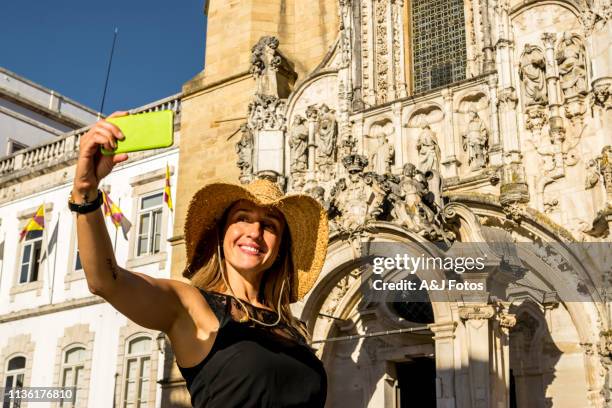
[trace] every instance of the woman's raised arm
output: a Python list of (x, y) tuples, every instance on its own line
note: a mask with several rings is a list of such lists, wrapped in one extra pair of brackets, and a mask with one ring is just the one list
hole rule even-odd
[[(177, 291), (186, 290), (189, 285), (181, 282), (164, 279), (158, 279), (139, 273), (127, 271), (117, 265), (110, 238), (100, 209), (77, 216), (77, 230), (79, 254), (90, 291), (102, 297), (128, 318), (141, 326), (166, 332), (170, 330), (179, 315), (184, 315), (184, 308)], [(72, 201), (77, 204), (94, 201), (98, 194), (98, 187), (101, 180), (110, 173), (115, 165), (128, 159), (126, 154), (107, 156), (101, 155), (100, 146), (112, 151), (116, 146), (116, 141), (124, 138), (118, 127), (102, 119), (94, 125), (81, 139), (72, 194)], [(110, 116), (123, 116), (125, 112), (117, 112)]]

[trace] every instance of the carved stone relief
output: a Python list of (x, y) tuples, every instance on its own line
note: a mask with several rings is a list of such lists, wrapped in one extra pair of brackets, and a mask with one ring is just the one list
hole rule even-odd
[(586, 164), (585, 189), (591, 189), (595, 187), (598, 183), (600, 179), (599, 168), (597, 159), (590, 159)]
[(601, 109), (606, 110), (612, 109), (612, 78), (607, 78), (597, 82), (593, 84), (592, 97), (592, 105)]
[(468, 158), (468, 162), (472, 171), (477, 171), (486, 166), (488, 162), (489, 132), (479, 115), (475, 110), (471, 110), (468, 114), (469, 115), (466, 133), (463, 136), (463, 149), (467, 152)]
[(368, 164), (368, 159), (362, 155), (351, 155), (344, 158), (342, 162), (348, 173), (348, 178), (341, 178), (335, 185), (331, 192), (330, 208), (332, 228), (351, 234), (362, 232), (369, 221), (374, 220), (382, 213), (385, 196), (385, 192), (381, 184), (381, 178), (373, 173), (364, 171)]
[[(238, 155), (238, 166), (241, 172), (240, 181), (245, 183), (251, 180), (255, 173), (265, 174), (272, 172), (280, 175), (283, 165), (282, 154), (284, 139), (284, 133), (287, 128), (286, 118), (287, 100), (283, 98), (288, 96), (290, 85), (295, 79), (296, 75), (285, 58), (278, 52), (279, 42), (277, 38), (269, 36), (263, 36), (251, 49), (251, 63), (250, 72), (253, 76), (256, 84), (254, 94), (247, 108), (247, 121), (240, 129), (242, 136), (235, 147)], [(264, 140), (267, 147), (265, 152), (257, 148)]]
[(584, 100), (587, 93), (587, 87), (586, 52), (583, 42), (580, 37), (576, 34), (565, 32), (558, 44), (555, 57), (558, 65), (559, 71), (560, 84), (565, 101), (565, 109), (566, 117), (571, 120), (575, 126), (582, 124), (584, 114), (586, 110)]
[(257, 130), (286, 130), (286, 119), (285, 115), (286, 111), (286, 101), (273, 96), (267, 96), (255, 95), (254, 99), (248, 105), (248, 113), (247, 123), (250, 129)]
[(238, 156), (237, 165), (240, 170), (240, 179), (241, 183), (247, 183), (250, 181), (250, 177), (252, 173), (253, 151), (254, 146), (253, 133), (246, 123), (240, 126), (241, 138), (235, 146), (235, 149)]
[(388, 32), (387, 13), (389, 5), (389, 0), (375, 0), (375, 27), (376, 33), (375, 37), (376, 51), (376, 103), (381, 104), (386, 103), (388, 99), (389, 77), (389, 67)]
[(558, 43), (555, 57), (559, 68), (560, 82), (564, 97), (568, 99), (578, 95), (583, 95), (587, 93), (586, 70), (586, 57), (584, 44), (577, 34), (565, 32), (562, 38)]
[(370, 129), (369, 135), (366, 135), (366, 140), (370, 140), (369, 153), (369, 170), (373, 171), (379, 174), (391, 173), (391, 166), (395, 161), (395, 150), (393, 146), (393, 141), (394, 127), (391, 121), (388, 120), (382, 123), (375, 123)]
[(323, 104), (317, 110), (317, 122), (315, 134), (316, 154), (316, 168), (318, 172), (324, 180), (329, 180), (336, 161), (337, 151), (337, 138), (338, 132), (336, 119), (334, 110), (330, 109), (327, 105)]
[(391, 214), (393, 220), (400, 225), (411, 231), (433, 239), (439, 238), (443, 230), (436, 225), (436, 210), (433, 197), (429, 189), (425, 175), (418, 171), (413, 164), (408, 163), (404, 165), (402, 175), (398, 178), (391, 179), (395, 182), (388, 197), (392, 205)]
[(611, 205), (612, 201), (612, 146), (608, 145), (602, 149), (600, 164), (600, 174), (602, 175), (607, 194), (607, 206)]
[(333, 316), (339, 304), (350, 288), (359, 278), (361, 276), (361, 272), (357, 269), (353, 269), (339, 280), (330, 292), (323, 305), (321, 309), (322, 313)]
[(417, 140), (417, 148), (419, 160), (418, 165), (419, 171), (423, 172), (434, 171), (439, 172), (440, 160), (440, 150), (437, 137), (434, 131), (430, 128), (429, 124), (424, 124)]
[(276, 37), (270, 36), (264, 36), (251, 48), (250, 71), (256, 81), (255, 95), (282, 98), (286, 98), (290, 90), (290, 84), (295, 81), (296, 75), (289, 63), (279, 51), (279, 41)]
[(294, 118), (290, 133), (288, 142), (290, 150), (290, 170), (292, 181), (292, 185), (294, 189), (300, 189), (304, 184), (305, 175), (308, 164), (308, 142), (309, 130), (306, 122), (306, 118), (300, 115), (296, 115)]
[(545, 70), (546, 65), (544, 53), (540, 47), (528, 44), (526, 44), (523, 52), (520, 58), (519, 73), (519, 77), (522, 81), (524, 93), (524, 101), (525, 107), (546, 105), (547, 101), (546, 79)]

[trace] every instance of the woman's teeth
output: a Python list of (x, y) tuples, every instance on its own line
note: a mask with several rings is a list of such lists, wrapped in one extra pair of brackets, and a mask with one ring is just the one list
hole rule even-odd
[(258, 254), (260, 251), (258, 249), (248, 246), (241, 246), (242, 249), (253, 254)]

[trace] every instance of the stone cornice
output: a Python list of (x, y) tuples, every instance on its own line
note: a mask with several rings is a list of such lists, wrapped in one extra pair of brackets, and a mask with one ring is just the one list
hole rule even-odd
[(0, 315), (0, 324), (2, 324), (14, 321), (26, 319), (69, 310), (79, 308), (100, 304), (106, 302), (104, 299), (97, 296), (88, 296), (88, 297), (70, 300), (61, 303), (53, 304), (49, 304), (29, 309), (21, 310), (2, 315)]

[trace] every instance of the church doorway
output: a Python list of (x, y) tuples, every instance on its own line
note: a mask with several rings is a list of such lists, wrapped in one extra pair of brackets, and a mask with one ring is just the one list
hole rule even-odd
[(397, 408), (404, 408), (417, 407), (422, 408), (436, 408), (436, 392), (435, 383), (436, 377), (435, 362), (434, 358), (428, 357), (418, 357), (405, 362), (400, 362), (396, 363), (396, 372), (398, 385), (397, 390)]

